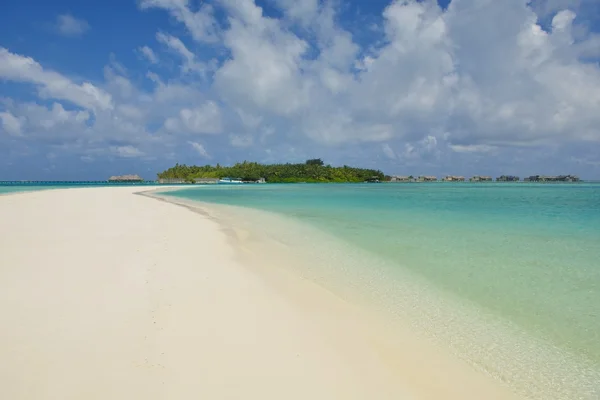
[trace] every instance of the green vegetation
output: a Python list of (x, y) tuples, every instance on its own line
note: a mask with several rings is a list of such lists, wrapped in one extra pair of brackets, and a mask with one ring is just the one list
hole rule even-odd
[(158, 174), (158, 179), (180, 179), (190, 182), (198, 178), (221, 178), (225, 177), (240, 178), (246, 181), (255, 181), (264, 177), (268, 183), (288, 183), (305, 182), (309, 183), (330, 182), (362, 182), (373, 179), (384, 180), (384, 174), (378, 170), (355, 168), (347, 166), (339, 167), (326, 166), (321, 159), (312, 159), (303, 164), (278, 164), (266, 165), (246, 161), (227, 167), (216, 165), (197, 166), (177, 165)]
[(324, 164), (323, 160), (321, 159), (308, 159), (305, 164), (308, 165), (314, 165), (323, 166)]

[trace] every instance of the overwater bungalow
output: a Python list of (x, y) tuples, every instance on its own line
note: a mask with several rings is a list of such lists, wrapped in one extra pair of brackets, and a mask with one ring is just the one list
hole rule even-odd
[(576, 176), (572, 175), (547, 176), (541, 175), (535, 175), (525, 178), (525, 181), (530, 182), (579, 182), (580, 178)]
[(184, 179), (174, 178), (162, 178), (158, 180), (159, 185), (160, 184), (181, 184), (186, 183)]
[(196, 178), (195, 180), (194, 178), (194, 183), (199, 184), (217, 184), (219, 180), (218, 178)]
[(119, 176), (112, 176), (107, 180), (110, 182), (117, 183), (117, 182), (121, 183), (125, 182), (129, 183), (138, 182), (143, 182), (143, 178), (142, 178), (138, 175), (123, 175)]
[(435, 182), (438, 180), (437, 177), (433, 176), (419, 176), (417, 179), (418, 182)]
[(496, 181), (499, 182), (516, 182), (520, 181), (520, 178), (517, 176), (505, 175), (501, 175), (501, 176), (496, 178)]
[(390, 178), (390, 182), (411, 182), (415, 179), (411, 176), (391, 176)]
[(464, 182), (465, 180), (466, 179), (462, 176), (451, 176), (449, 175), (442, 179), (442, 180), (446, 182)]
[(477, 175), (472, 177), (468, 180), (471, 182), (490, 182), (492, 181), (492, 177), (490, 176), (479, 176)]
[(218, 180), (219, 185), (220, 184), (242, 184), (243, 182), (241, 178), (236, 178), (224, 177)]

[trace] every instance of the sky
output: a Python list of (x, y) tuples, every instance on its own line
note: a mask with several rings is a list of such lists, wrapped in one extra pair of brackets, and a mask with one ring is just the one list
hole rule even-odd
[(147, 179), (176, 164), (230, 164), (245, 160), (263, 162), (301, 162), (310, 158), (321, 158), (327, 163), (380, 169), (389, 175), (491, 175), (576, 174), (586, 179), (600, 179), (600, 0), (203, 0), (115, 0), (93, 1), (67, 0), (2, 0), (0, 7), (0, 180), (51, 180), (104, 179), (116, 174), (138, 174)]

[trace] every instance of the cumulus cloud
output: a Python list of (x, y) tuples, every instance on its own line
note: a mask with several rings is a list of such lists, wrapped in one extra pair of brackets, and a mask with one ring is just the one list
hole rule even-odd
[(25, 103), (9, 104), (6, 105), (8, 111), (0, 114), (6, 130), (13, 135), (22, 135), (29, 138), (44, 141), (62, 141), (78, 137), (87, 129), (86, 125), (91, 116), (89, 111), (85, 110), (66, 110), (61, 103), (54, 102), (48, 107), (29, 102)]
[(80, 36), (90, 29), (88, 22), (83, 19), (79, 19), (69, 14), (63, 14), (57, 16), (56, 27), (58, 33), (64, 36)]
[(125, 145), (127, 146), (114, 146), (110, 147), (111, 152), (120, 157), (126, 158), (139, 157), (144, 155), (144, 153), (137, 148), (130, 145)]
[(23, 121), (19, 118), (8, 112), (0, 112), (0, 120), (3, 131), (10, 135), (18, 136), (21, 135), (23, 125)]
[(156, 34), (156, 39), (161, 43), (167, 46), (181, 57), (183, 61), (181, 66), (182, 72), (186, 73), (194, 71), (203, 74), (207, 67), (204, 63), (197, 61), (195, 54), (191, 52), (181, 40), (174, 36), (160, 32)]
[(485, 145), (450, 145), (450, 148), (454, 151), (460, 153), (486, 153), (491, 151), (495, 148), (493, 146)]
[[(413, 162), (417, 162), (433, 158), (437, 158), (441, 155), (440, 142), (435, 136), (429, 135), (424, 138), (415, 142), (409, 142), (405, 143), (404, 150), (401, 158)], [(449, 147), (455, 151), (460, 146), (454, 146), (450, 144)]]
[(12, 81), (28, 83), (36, 85), (38, 89), (38, 93), (41, 98), (52, 98), (56, 99), (67, 100), (81, 107), (93, 110), (104, 110), (113, 108), (111, 95), (107, 93), (103, 90), (88, 82), (77, 84), (59, 73), (49, 70), (44, 69), (41, 65), (32, 58), (15, 54), (4, 48), (0, 47), (0, 78)]
[[(224, 34), (224, 45), (231, 51), (231, 56), (215, 74), (215, 86), (223, 98), (243, 109), (255, 109), (281, 116), (290, 116), (305, 107), (309, 103), (308, 81), (302, 80), (301, 69), (302, 56), (308, 49), (308, 44), (290, 32), (286, 31), (277, 20), (263, 16), (261, 8), (255, 5), (253, 1), (231, 1), (225, 3), (236, 17), (230, 18), (230, 27)], [(244, 7), (237, 8), (237, 4)]]
[(235, 135), (233, 134), (229, 136), (230, 144), (235, 147), (248, 147), (252, 145), (254, 141), (254, 140), (252, 135)]
[(158, 57), (150, 47), (146, 46), (142, 46), (138, 48), (138, 50), (142, 56), (143, 55), (149, 62), (153, 64), (157, 64), (159, 62), (159, 58)]
[[(0, 48), (0, 78), (34, 85), (41, 100), (63, 106), (41, 106), (49, 116), (34, 117), (35, 112), (14, 104), (0, 109), (3, 131), (28, 135), (29, 130), (42, 131), (42, 127), (30, 121), (57, 121), (47, 132), (56, 132), (62, 117), (72, 122), (68, 131), (86, 132), (78, 147), (106, 145), (113, 154), (134, 153), (127, 145), (147, 156), (159, 149), (174, 153), (178, 145), (192, 146), (202, 156), (190, 135), (207, 135), (205, 145), (256, 155), (257, 159), (312, 156), (315, 151), (337, 159), (336, 153), (368, 160), (379, 157), (390, 165), (450, 163), (482, 155), (501, 163), (507, 156), (522, 159), (521, 150), (557, 148), (567, 152), (600, 145), (600, 65), (600, 37), (581, 22), (589, 0), (516, 0), (494, 1), (454, 0), (443, 10), (435, 0), (393, 0), (382, 11), (371, 41), (359, 40), (350, 23), (343, 23), (338, 3), (313, 0), (274, 0), (271, 4), (279, 10), (266, 12), (252, 0), (219, 0), (194, 6), (188, 0), (138, 0), (140, 10), (163, 10), (189, 35), (156, 27), (155, 39), (176, 58), (142, 45), (136, 50), (155, 66), (143, 76), (135, 76), (111, 61), (104, 69), (104, 82), (82, 82), (41, 66), (35, 59)], [(179, 67), (175, 74), (170, 66), (174, 60)]]
[(210, 158), (210, 156), (203, 145), (197, 142), (195, 142), (189, 141), (188, 143), (201, 157), (206, 158)]
[(210, 101), (200, 106), (192, 109), (188, 108), (184, 108), (180, 110), (178, 116), (169, 118), (165, 122), (165, 127), (168, 132), (177, 133), (187, 132), (197, 134), (219, 134), (222, 130), (221, 111), (215, 102)]
[(382, 145), (382, 150), (385, 156), (392, 160), (395, 160), (397, 156), (396, 155), (394, 151), (390, 146), (390, 145), (386, 143)]
[(140, 8), (143, 10), (154, 8), (161, 8), (166, 10), (177, 20), (186, 26), (193, 38), (199, 41), (209, 43), (213, 43), (219, 40), (218, 34), (219, 32), (218, 25), (214, 17), (214, 9), (209, 3), (203, 3), (195, 13), (190, 8), (187, 0), (139, 0), (138, 3)]

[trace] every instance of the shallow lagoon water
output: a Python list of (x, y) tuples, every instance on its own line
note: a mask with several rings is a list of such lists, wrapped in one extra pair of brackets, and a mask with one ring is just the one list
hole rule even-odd
[[(453, 347), (458, 354), (480, 368), (515, 386), (531, 398), (597, 398), (600, 392), (600, 213), (600, 185), (594, 184), (438, 184), (320, 185), (270, 185), (220, 186), (184, 189), (168, 195), (197, 201), (256, 209), (284, 216), (286, 222), (268, 232), (273, 237), (309, 252), (311, 248), (321, 255), (323, 270), (339, 263), (338, 277), (320, 283), (331, 286), (333, 280), (347, 280), (346, 291), (366, 291), (391, 313), (411, 318), (414, 324)], [(267, 231), (266, 225), (276, 226), (275, 221), (262, 226), (258, 218), (248, 229)], [(237, 210), (236, 218), (251, 220), (254, 214)], [(301, 224), (315, 229), (314, 233), (300, 228)], [(312, 270), (312, 277), (319, 277), (320, 272)]]

